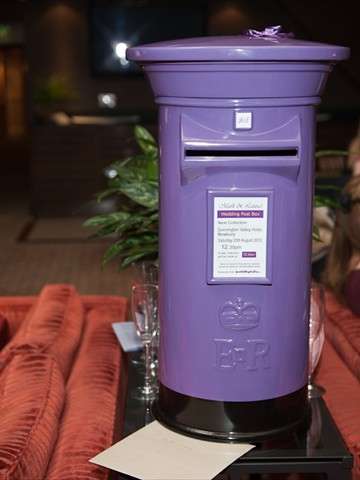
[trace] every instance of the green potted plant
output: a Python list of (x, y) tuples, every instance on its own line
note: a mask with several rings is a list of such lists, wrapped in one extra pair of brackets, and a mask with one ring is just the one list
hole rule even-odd
[(35, 84), (34, 91), (34, 100), (35, 104), (48, 107), (53, 107), (76, 99), (77, 95), (70, 81), (65, 77), (58, 75), (53, 75), (44, 79), (38, 79)]
[(158, 190), (158, 148), (155, 140), (148, 130), (140, 126), (136, 126), (134, 132), (136, 141), (140, 150), (139, 154), (114, 163), (106, 170), (108, 181), (107, 189), (98, 195), (98, 202), (110, 196), (117, 195), (119, 208), (116, 212), (98, 215), (88, 219), (83, 225), (97, 229), (95, 235), (99, 237), (115, 236), (115, 240), (105, 253), (102, 260), (103, 265), (115, 258), (120, 259), (120, 267), (124, 268), (132, 263), (145, 260), (157, 260), (158, 254), (158, 203), (159, 199)]

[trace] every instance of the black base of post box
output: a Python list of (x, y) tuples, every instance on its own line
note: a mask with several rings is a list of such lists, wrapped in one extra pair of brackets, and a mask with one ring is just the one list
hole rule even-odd
[(310, 411), (307, 396), (307, 386), (288, 395), (267, 400), (248, 402), (228, 402), (207, 400), (184, 395), (174, 391), (160, 384), (159, 399), (153, 404), (153, 413), (156, 419), (167, 427), (184, 434), (202, 439), (229, 442), (267, 439), (297, 428), (302, 424), (306, 425), (310, 418)]

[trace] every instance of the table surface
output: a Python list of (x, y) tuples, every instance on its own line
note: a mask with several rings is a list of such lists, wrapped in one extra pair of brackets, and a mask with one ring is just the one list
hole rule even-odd
[[(281, 462), (335, 462), (343, 464), (345, 468), (351, 469), (352, 463), (352, 457), (345, 444), (323, 400), (320, 398), (311, 400), (311, 423), (298, 430), (275, 439), (257, 443), (255, 448), (233, 464), (233, 466), (239, 465)], [(123, 436), (131, 434), (153, 420), (151, 412), (151, 405), (135, 399), (133, 394), (136, 387), (142, 384), (144, 374), (140, 366), (133, 363), (139, 357), (139, 353), (130, 353), (128, 357), (128, 371), (129, 375)], [(112, 479), (123, 480), (133, 478), (122, 474), (116, 474)]]

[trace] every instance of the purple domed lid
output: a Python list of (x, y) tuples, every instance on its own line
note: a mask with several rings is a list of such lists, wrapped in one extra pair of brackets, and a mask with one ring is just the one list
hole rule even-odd
[(292, 34), (283, 33), (280, 26), (267, 27), (264, 31), (248, 30), (245, 35), (231, 36), (216, 36), (189, 38), (149, 44), (132, 47), (127, 50), (127, 58), (140, 63), (151, 62), (163, 62), (232, 61), (322, 61), (335, 62), (348, 58), (350, 50), (346, 47), (294, 39)]

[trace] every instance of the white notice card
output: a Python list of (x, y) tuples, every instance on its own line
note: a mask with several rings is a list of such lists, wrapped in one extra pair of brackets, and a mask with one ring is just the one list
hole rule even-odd
[(213, 244), (213, 278), (264, 278), (268, 275), (266, 269), (267, 257), (268, 197), (231, 197), (214, 197)]
[(142, 343), (139, 336), (136, 331), (135, 324), (132, 322), (117, 322), (112, 324), (112, 328), (124, 352), (133, 352), (142, 349)]
[(143, 480), (210, 480), (237, 459), (255, 447), (249, 444), (233, 444), (221, 443), (199, 440), (176, 433), (164, 427), (159, 422), (155, 421), (122, 440), (90, 460), (91, 462), (134, 477)]

